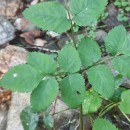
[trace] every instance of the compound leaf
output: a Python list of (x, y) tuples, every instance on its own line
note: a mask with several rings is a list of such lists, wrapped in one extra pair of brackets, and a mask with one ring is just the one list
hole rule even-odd
[(29, 53), (28, 58), (28, 64), (35, 68), (40, 74), (45, 75), (54, 74), (56, 70), (56, 62), (48, 55), (42, 54), (44, 53), (36, 52), (31, 52), (33, 53)]
[(121, 95), (121, 102), (119, 106), (120, 110), (127, 114), (130, 114), (130, 90), (126, 91), (124, 91)]
[(115, 82), (114, 77), (111, 72), (109, 68), (107, 66), (103, 65), (98, 65), (96, 66), (91, 68), (87, 71), (88, 77), (88, 79), (94, 90), (103, 96), (103, 97), (108, 98), (112, 97), (114, 93), (115, 86)]
[(102, 0), (102, 2), (101, 2), (98, 0), (80, 0), (80, 3), (79, 0), (71, 0), (70, 6), (70, 10), (73, 16), (73, 19), (76, 24), (80, 26), (88, 26), (96, 22), (102, 12), (105, 8), (105, 7), (107, 4), (107, 0)]
[(84, 81), (85, 82), (83, 78), (80, 74), (71, 74), (66, 77), (61, 80), (60, 85), (61, 95), (63, 100), (69, 107), (74, 108), (78, 107), (82, 102), (84, 97), (85, 87)]
[(96, 112), (101, 105), (102, 101), (102, 100), (96, 92), (92, 91), (87, 91), (85, 95), (84, 100), (82, 104), (83, 110), (83, 114), (86, 114)]
[(49, 79), (41, 81), (37, 88), (33, 90), (32, 94), (31, 95), (31, 102), (32, 110), (36, 111), (37, 112), (42, 112), (40, 111), (44, 110), (49, 107), (50, 103), (51, 104), (58, 94), (58, 87), (59, 89), (57, 81), (53, 78), (49, 78)]
[(25, 17), (26, 18), (30, 21), (35, 25), (40, 28), (44, 30), (47, 30), (56, 32), (61, 33), (61, 32), (65, 32), (69, 29), (71, 25), (69, 20), (67, 19), (67, 15), (66, 10), (60, 3), (56, 2), (41, 2), (43, 3), (39, 3), (30, 7), (23, 12), (23, 14)]
[(21, 64), (23, 65), (19, 65), (12, 68), (5, 74), (1, 80), (1, 85), (4, 87), (13, 91), (24, 92), (30, 92), (35, 88), (36, 88), (39, 83), (40, 82), (42, 78), (34, 68), (29, 65), (25, 64)]
[(86, 67), (90, 66), (94, 63), (98, 61), (101, 57), (101, 52), (99, 47), (97, 43), (93, 40), (89, 38), (83, 38), (80, 42), (78, 48), (79, 55), (81, 59), (83, 65)]
[(128, 36), (125, 28), (123, 28), (125, 27), (121, 25), (119, 26), (118, 26), (112, 29), (108, 34), (105, 39), (105, 44), (107, 51), (113, 55), (119, 54), (123, 54), (128, 53), (128, 49), (127, 51), (129, 44), (130, 44), (128, 40)]
[(123, 56), (119, 56), (113, 59), (112, 62), (113, 67), (121, 74), (125, 76), (130, 77), (130, 68), (129, 70), (130, 64), (130, 56), (122, 55)]
[(118, 130), (115, 125), (111, 124), (110, 122), (106, 120), (101, 118), (97, 118), (94, 122), (92, 127), (93, 129), (94, 130)]
[(20, 117), (21, 121), (24, 128), (24, 130), (35, 130), (38, 123), (39, 117), (39, 115), (38, 114), (33, 112), (30, 107), (27, 107), (21, 112)]
[(65, 72), (73, 73), (79, 70), (81, 66), (81, 63), (78, 52), (77, 51), (74, 47), (68, 44), (66, 45), (65, 45), (63, 49), (59, 52), (58, 58), (58, 62), (61, 69)]

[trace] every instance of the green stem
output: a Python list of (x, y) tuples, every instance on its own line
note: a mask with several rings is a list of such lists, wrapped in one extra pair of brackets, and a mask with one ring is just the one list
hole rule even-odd
[(111, 105), (99, 114), (99, 117), (101, 117), (110, 110), (116, 106), (120, 104), (118, 103), (114, 103), (116, 104)]
[(111, 103), (106, 106), (100, 111), (99, 115), (109, 107), (114, 104), (113, 102)]
[(83, 125), (84, 127), (83, 122), (83, 116), (82, 105), (80, 107), (80, 130), (84, 130)]
[(76, 44), (77, 44), (75, 37), (75, 35), (73, 27), (73, 20), (72, 20), (70, 12), (68, 8), (67, 9), (67, 4), (66, 0), (65, 1), (65, 7), (67, 11), (69, 19), (71, 22), (71, 30), (72, 38), (74, 45), (74, 46), (77, 50)]
[(122, 111), (120, 110), (124, 116), (128, 121), (129, 122), (130, 122), (130, 118)]

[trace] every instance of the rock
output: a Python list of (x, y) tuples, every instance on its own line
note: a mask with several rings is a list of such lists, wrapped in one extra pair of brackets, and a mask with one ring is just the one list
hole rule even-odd
[(96, 33), (96, 35), (95, 40), (100, 44), (98, 45), (102, 45), (104, 42), (104, 40), (107, 34), (104, 30), (98, 30)]
[(33, 30), (35, 30), (35, 26), (30, 22), (24, 18), (20, 18), (16, 19), (14, 23), (14, 27), (18, 30), (19, 30), (23, 32), (28, 31), (26, 32)]
[(46, 43), (47, 45), (47, 41), (45, 40), (43, 40), (39, 38), (38, 38), (36, 39), (35, 40), (34, 45), (37, 46), (43, 47)]
[(2, 105), (2, 107), (0, 109), (0, 130), (6, 130), (7, 120), (8, 110), (7, 105)]
[(26, 61), (27, 51), (25, 49), (18, 47), (10, 45), (9, 45), (4, 49), (0, 50), (0, 72), (4, 74), (5, 73), (9, 70), (8, 69), (19, 64), (26, 63)]
[(113, 4), (110, 4), (107, 8), (108, 13), (109, 13), (108, 17), (104, 20), (103, 21), (107, 26), (111, 28), (121, 24), (122, 23), (117, 20), (118, 11)]
[(15, 32), (15, 29), (14, 28), (8, 20), (1, 16), (0, 17), (0, 46), (3, 46), (7, 44), (5, 43), (7, 43), (15, 37), (15, 33), (14, 35)]
[(21, 122), (20, 118), (20, 114), (24, 108), (28, 105), (29, 105), (30, 100), (29, 96), (30, 98), (30, 94), (24, 93), (13, 93), (12, 98), (11, 105), (9, 109), (7, 122), (7, 126), (6, 130), (24, 130), (22, 125)]
[[(56, 103), (55, 112), (55, 113), (59, 113), (60, 114), (56, 114), (54, 115), (54, 119), (55, 129), (58, 130), (65, 130), (63, 129), (70, 130), (75, 130), (72, 128), (74, 128), (78, 125), (79, 121), (78, 123), (79, 117), (79, 112), (78, 114), (77, 110), (66, 110), (68, 107), (64, 102), (58, 99)], [(63, 111), (65, 112), (60, 112)], [(65, 110), (67, 111), (64, 111)]]
[(22, 4), (21, 0), (0, 0), (0, 15), (6, 16), (8, 18), (12, 18), (16, 16), (18, 12), (20, 12), (21, 9), (22, 11), (23, 7), (23, 2)]

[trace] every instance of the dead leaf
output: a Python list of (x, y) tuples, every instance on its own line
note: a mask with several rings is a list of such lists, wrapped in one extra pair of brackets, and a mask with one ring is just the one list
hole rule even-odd
[(39, 37), (41, 35), (41, 31), (37, 30), (31, 30), (33, 31), (26, 32), (21, 34), (20, 37), (24, 38), (26, 42), (26, 43), (31, 44), (33, 44), (36, 37)]

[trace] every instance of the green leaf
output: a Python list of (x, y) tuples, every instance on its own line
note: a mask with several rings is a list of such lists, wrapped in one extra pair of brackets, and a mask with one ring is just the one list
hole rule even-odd
[(61, 94), (63, 101), (71, 108), (76, 108), (80, 105), (81, 105), (82, 102), (84, 97), (85, 90), (85, 86), (84, 82), (85, 82), (83, 78), (80, 74), (71, 74), (66, 77), (61, 80), (60, 85)]
[(129, 43), (128, 39), (128, 35), (125, 28), (123, 28), (125, 27), (121, 25), (119, 26), (118, 26), (111, 30), (108, 34), (105, 39), (105, 44), (107, 51), (113, 55), (120, 54), (125, 54), (127, 50), (130, 43)]
[(115, 78), (115, 86), (116, 88), (120, 87), (123, 83), (124, 81), (124, 77), (122, 75), (118, 74)]
[(24, 128), (24, 130), (35, 130), (38, 123), (39, 117), (40, 116), (36, 113), (33, 113), (30, 107), (27, 107), (21, 112), (20, 117), (21, 121)]
[(53, 78), (49, 78), (49, 79), (41, 81), (37, 88), (33, 90), (32, 94), (31, 95), (31, 102), (32, 110), (36, 111), (37, 112), (42, 112), (40, 111), (44, 110), (49, 107), (50, 103), (51, 104), (58, 94), (58, 87), (59, 89), (57, 81)]
[(52, 129), (54, 125), (54, 120), (52, 116), (53, 115), (47, 114), (45, 114), (43, 118), (43, 120), (44, 124), (47, 129), (48, 130), (52, 130)]
[(98, 61), (101, 57), (101, 52), (99, 47), (97, 43), (93, 40), (89, 38), (83, 38), (80, 42), (78, 48), (79, 55), (81, 59), (83, 65), (86, 67), (90, 66), (94, 63)]
[(64, 73), (65, 72), (73, 73), (79, 70), (81, 66), (81, 63), (78, 52), (77, 51), (74, 47), (68, 44), (66, 45), (65, 45), (63, 49), (59, 52), (58, 58), (58, 62), (61, 69), (63, 69)]
[(24, 92), (30, 92), (35, 88), (36, 88), (39, 83), (40, 82), (42, 78), (34, 68), (26, 64), (21, 64), (23, 65), (19, 65), (12, 68), (7, 72), (1, 80), (1, 85), (5, 88), (9, 89), (13, 91)]
[(23, 12), (23, 14), (25, 17), (26, 18), (30, 21), (35, 25), (40, 28), (44, 30), (47, 30), (56, 32), (61, 33), (61, 32), (65, 32), (69, 29), (70, 29), (71, 24), (69, 20), (67, 19), (67, 15), (66, 10), (60, 3), (56, 2), (41, 2), (43, 3), (39, 3), (28, 8)]
[(106, 120), (101, 118), (97, 118), (94, 122), (92, 127), (93, 129), (94, 130), (118, 130), (115, 125), (111, 124), (110, 122)]
[(130, 56), (122, 55), (123, 56), (119, 56), (113, 59), (112, 62), (113, 67), (121, 74), (125, 76), (130, 77), (130, 68), (129, 70), (130, 64)]
[(96, 92), (92, 91), (87, 91), (85, 95), (84, 100), (82, 104), (83, 108), (83, 114), (86, 114), (96, 112), (101, 105), (102, 101), (102, 100)]
[(28, 57), (27, 61), (28, 59), (28, 64), (35, 68), (38, 72), (44, 76), (45, 75), (54, 74), (56, 70), (56, 62), (48, 55), (46, 55), (42, 53), (36, 52), (31, 52), (33, 53), (29, 53)]
[(88, 79), (94, 90), (103, 96), (103, 97), (108, 98), (112, 97), (114, 93), (115, 85), (114, 77), (113, 76), (110, 70), (107, 66), (103, 65), (98, 65), (96, 66), (91, 68), (87, 71), (88, 77)]
[(121, 96), (121, 102), (119, 106), (120, 110), (127, 114), (130, 114), (130, 90), (126, 90), (128, 91), (124, 91)]
[(115, 102), (119, 102), (121, 100), (121, 96), (122, 92), (126, 90), (124, 87), (120, 87), (116, 88), (112, 98), (110, 99)]
[(74, 21), (77, 25), (82, 26), (88, 26), (96, 22), (99, 17), (105, 8), (105, 7), (107, 4), (107, 0), (102, 0), (102, 2), (101, 2), (98, 0), (80, 0), (80, 3), (79, 0), (71, 0), (70, 6), (70, 10), (73, 16)]

